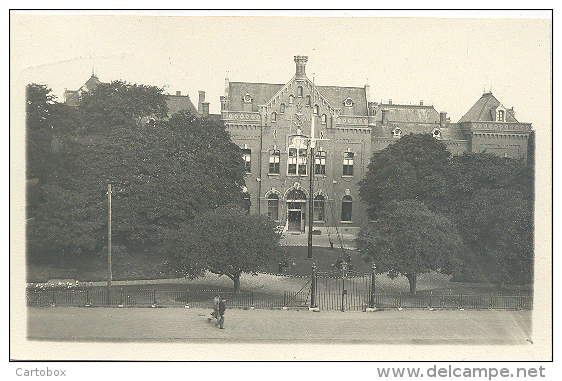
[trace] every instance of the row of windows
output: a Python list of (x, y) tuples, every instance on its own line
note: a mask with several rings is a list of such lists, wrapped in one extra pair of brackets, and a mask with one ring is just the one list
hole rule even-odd
[[(327, 124), (327, 116), (326, 114), (322, 114), (321, 117), (321, 121), (320, 119), (321, 124)], [(274, 111), (271, 115), (271, 120), (272, 122), (276, 122), (277, 120), (277, 113), (275, 112)], [(283, 104), (281, 104), (280, 109), (280, 114), (284, 114), (285, 112), (285, 105)], [(319, 114), (319, 110), (318, 105), (315, 105), (314, 110), (314, 115), (318, 115)]]
[[(319, 221), (326, 222), (325, 205), (325, 197), (322, 195), (318, 195), (314, 197), (313, 206), (313, 215), (314, 221)], [(352, 222), (352, 210), (353, 200), (351, 196), (347, 195), (342, 198), (341, 213), (341, 222)], [(277, 194), (270, 194), (268, 197), (268, 216), (275, 220), (279, 220), (279, 198)]]
[[(289, 148), (288, 154), (287, 175), (299, 175), (303, 176), (307, 175), (308, 163), (308, 156), (306, 148)], [(315, 152), (314, 175), (326, 175), (326, 152), (320, 150)], [(353, 176), (354, 172), (354, 152), (344, 152), (343, 157), (343, 176)], [(270, 150), (269, 163), (269, 174), (280, 174), (280, 150)], [(251, 149), (243, 149), (242, 151), (245, 168), (246, 173), (251, 173)]]

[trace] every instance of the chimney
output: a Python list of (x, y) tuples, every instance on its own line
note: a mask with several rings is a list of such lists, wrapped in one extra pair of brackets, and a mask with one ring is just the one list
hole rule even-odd
[(197, 93), (199, 93), (198, 108), (197, 107), (198, 114), (202, 114), (202, 105), (204, 101), (205, 103), (205, 91), (201, 91), (201, 90)]
[(440, 127), (445, 127), (447, 120), (447, 113), (445, 112), (440, 112)]
[(181, 96), (181, 91), (176, 91), (176, 96)]
[(389, 105), (392, 105), (392, 99), (389, 99), (388, 102)]
[(306, 62), (308, 61), (308, 57), (306, 56), (294, 56), (294, 60), (296, 64), (296, 77), (300, 79), (304, 79), (306, 77), (305, 70)]
[(420, 100), (420, 106), (423, 106), (423, 100)]
[(387, 123), (387, 118), (388, 110), (381, 110), (382, 116), (382, 125), (386, 125)]
[(203, 102), (202, 105), (202, 113), (201, 111), (202, 116), (209, 116), (209, 102)]
[(227, 97), (229, 96), (229, 88), (230, 86), (229, 79), (227, 76), (225, 79), (225, 91), (224, 96)]

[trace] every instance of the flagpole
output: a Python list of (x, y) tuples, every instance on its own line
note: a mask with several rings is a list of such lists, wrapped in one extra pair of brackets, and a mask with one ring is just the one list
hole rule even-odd
[(310, 151), (310, 172), (309, 176), (310, 180), (309, 199), (309, 218), (308, 241), (308, 252), (307, 259), (313, 259), (312, 247), (313, 217), (314, 206), (313, 203), (314, 202), (313, 187), (314, 177), (315, 159), (314, 155), (315, 141), (315, 109), (314, 98), (315, 94), (314, 75), (313, 76), (312, 98), (311, 107), (312, 111), (311, 124)]

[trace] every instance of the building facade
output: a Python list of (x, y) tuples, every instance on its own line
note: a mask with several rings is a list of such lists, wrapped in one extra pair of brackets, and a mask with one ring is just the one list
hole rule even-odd
[[(404, 135), (412, 133), (429, 133), (446, 144), (452, 155), (458, 155), (467, 152), (491, 152), (505, 157), (525, 158), (528, 138), (531, 131), (531, 123), (520, 123), (515, 118), (513, 109), (506, 109), (490, 92), (484, 94), (457, 123), (451, 123), (445, 112), (437, 112), (433, 106), (423, 104), (411, 105), (371, 102), (369, 84), (359, 87), (319, 86), (306, 76), (307, 56), (295, 56), (295, 75), (286, 83), (280, 84), (225, 81), (225, 93), (221, 98), (221, 118), (235, 143), (241, 147), (246, 169), (246, 195), (250, 212), (269, 215), (288, 231), (305, 232), (308, 228), (310, 192), (312, 188), (314, 230), (328, 230), (335, 227), (342, 233), (354, 233), (368, 222), (366, 207), (359, 198), (358, 183), (364, 177), (372, 153), (384, 148)], [(309, 150), (313, 123), (316, 144), (313, 159)]]

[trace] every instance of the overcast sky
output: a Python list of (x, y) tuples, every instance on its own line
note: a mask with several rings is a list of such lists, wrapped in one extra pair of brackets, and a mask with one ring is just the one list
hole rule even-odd
[(535, 129), (551, 129), (551, 75), (550, 14), (545, 12), (379, 12), (293, 13), (285, 12), (252, 14), (214, 13), (215, 16), (195, 16), (209, 13), (187, 13), (169, 12), (159, 15), (141, 13), (114, 14), (28, 14), (11, 16), (11, 43), (12, 83), (22, 87), (31, 82), (47, 84), (62, 102), (65, 88), (76, 90), (89, 78), (93, 69), (101, 81), (123, 80), (166, 88), (170, 94), (180, 91), (197, 103), (198, 90), (205, 90), (212, 113), (218, 113), (226, 75), (233, 81), (263, 82), (284, 84), (293, 77), (295, 69), (293, 56), (308, 55), (307, 74), (311, 79), (314, 72), (317, 85), (362, 86), (369, 82), (371, 100), (408, 104), (433, 104), (437, 111), (446, 111), (453, 122), (458, 121), (485, 91), (491, 90), (505, 107), (514, 107), (518, 121), (533, 123)]

